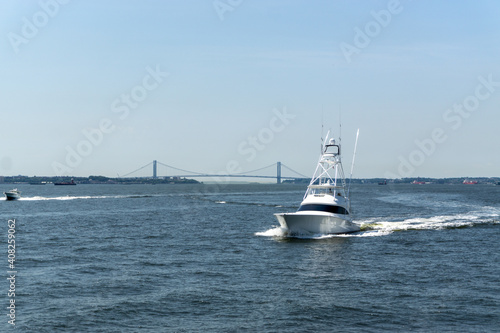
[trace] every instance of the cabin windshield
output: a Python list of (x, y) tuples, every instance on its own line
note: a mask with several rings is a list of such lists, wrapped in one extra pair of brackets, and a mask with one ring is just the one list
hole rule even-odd
[(349, 213), (347, 209), (341, 206), (330, 205), (318, 204), (304, 204), (299, 207), (298, 211), (319, 211), (332, 213), (337, 214), (349, 215)]

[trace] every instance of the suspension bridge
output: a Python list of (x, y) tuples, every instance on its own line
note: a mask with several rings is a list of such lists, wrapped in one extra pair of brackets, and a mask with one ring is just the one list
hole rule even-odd
[[(156, 160), (155, 160), (133, 171), (118, 177), (123, 178), (153, 178), (153, 179), (170, 177), (173, 178), (196, 178), (205, 177), (220, 178), (224, 177), (251, 178), (275, 178), (277, 183), (280, 184), (284, 180), (310, 178), (292, 169), (281, 162), (277, 162), (267, 166), (260, 168), (248, 171), (236, 173), (225, 173), (227, 174), (219, 173), (215, 174), (192, 171), (186, 170), (162, 163)], [(151, 170), (152, 172), (151, 176), (137, 176), (147, 170)], [(265, 170), (271, 170), (272, 168), (277, 173), (274, 175), (266, 174), (268, 175), (263, 174)], [(158, 172), (159, 166), (167, 168), (162, 176)], [(285, 176), (281, 172), (285, 170), (294, 174)], [(167, 174), (168, 169), (173, 170)], [(260, 174), (254, 174), (256, 173), (262, 173)]]

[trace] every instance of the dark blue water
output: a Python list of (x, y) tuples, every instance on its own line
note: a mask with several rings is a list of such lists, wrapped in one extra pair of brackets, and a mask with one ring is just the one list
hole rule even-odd
[(272, 213), (295, 210), (303, 196), (304, 187), (295, 185), (115, 185), (39, 186), (19, 185), (24, 198), (16, 202), (0, 201), (2, 268), (0, 331), (14, 330), (8, 322), (7, 239), (9, 219), (16, 219), (16, 332), (313, 332), (328, 331), (351, 332), (405, 331), (422, 332), (494, 332), (500, 330), (500, 186), (401, 185), (397, 186), (360, 185), (353, 187), (352, 200), (355, 218), (365, 231), (347, 236), (318, 235), (292, 239), (284, 237)]

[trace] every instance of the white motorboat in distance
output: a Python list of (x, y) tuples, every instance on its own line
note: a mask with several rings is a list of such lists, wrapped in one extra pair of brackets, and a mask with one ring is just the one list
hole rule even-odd
[(20, 198), (21, 196), (21, 192), (16, 189), (11, 190), (6, 192), (4, 192), (5, 197), (6, 195), (6, 200), (16, 200)]
[(330, 139), (327, 144), (323, 143), (321, 155), (317, 167), (297, 212), (274, 214), (277, 218), (282, 228), (286, 228), (291, 235), (316, 234), (342, 234), (360, 231), (360, 227), (356, 224), (352, 222), (349, 189), (347, 188), (341, 161), (341, 148), (340, 144), (336, 144), (334, 139)]

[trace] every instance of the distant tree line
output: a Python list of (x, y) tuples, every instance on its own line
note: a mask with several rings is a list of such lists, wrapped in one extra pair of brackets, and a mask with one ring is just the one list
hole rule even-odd
[[(463, 184), (465, 179), (477, 181), (479, 185), (480, 184), (498, 184), (500, 181), (500, 177), (475, 177), (435, 178), (417, 177), (412, 178), (391, 179), (379, 178), (353, 178), (352, 181), (353, 184), (409, 184), (415, 181), (420, 182), (431, 184)], [(309, 184), (310, 179), (306, 178), (301, 178), (299, 179), (289, 180), (285, 180), (281, 183), (296, 184)]]
[(17, 176), (0, 176), (0, 183), (24, 183), (28, 184), (39, 185), (63, 182), (69, 182), (73, 181), (78, 184), (198, 184), (199, 182), (193, 179), (174, 177), (148, 178), (113, 178), (102, 176), (98, 176), (94, 175), (87, 177), (59, 176), (50, 177), (44, 176), (26, 176), (21, 175)]

